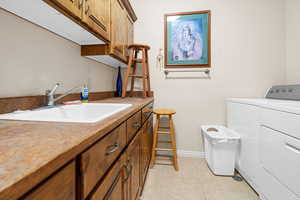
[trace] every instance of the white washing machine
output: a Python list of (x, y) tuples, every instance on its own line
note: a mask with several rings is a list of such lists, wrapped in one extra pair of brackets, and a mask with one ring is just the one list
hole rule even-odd
[(236, 98), (227, 100), (227, 126), (237, 132), (241, 135), (241, 141), (239, 149), (239, 154), (236, 165), (238, 170), (248, 182), (258, 193), (263, 200), (300, 200), (300, 85), (287, 85), (285, 86), (274, 86), (267, 93), (266, 98), (260, 99), (240, 99)]

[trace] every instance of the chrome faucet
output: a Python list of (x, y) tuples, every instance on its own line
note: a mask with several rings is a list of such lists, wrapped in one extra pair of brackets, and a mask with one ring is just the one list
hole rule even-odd
[(77, 86), (69, 90), (63, 94), (55, 98), (54, 96), (57, 89), (60, 85), (61, 84), (57, 83), (56, 84), (53, 88), (52, 90), (46, 90), (47, 104), (48, 106), (52, 106), (55, 105), (55, 102), (61, 99), (69, 94), (74, 90), (77, 89), (82, 88), (82, 86)]

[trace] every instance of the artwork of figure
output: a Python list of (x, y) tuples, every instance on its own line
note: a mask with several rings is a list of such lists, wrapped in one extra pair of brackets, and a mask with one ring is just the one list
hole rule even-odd
[(210, 11), (200, 11), (198, 12), (169, 14), (165, 15), (165, 63), (167, 68), (170, 67), (210, 67)]
[(202, 39), (200, 33), (196, 31), (195, 24), (192, 22), (185, 22), (178, 24), (176, 28), (174, 29), (175, 33), (174, 34), (172, 54), (172, 58), (174, 61), (179, 60), (197, 60), (201, 59), (202, 55), (202, 47), (203, 49)]

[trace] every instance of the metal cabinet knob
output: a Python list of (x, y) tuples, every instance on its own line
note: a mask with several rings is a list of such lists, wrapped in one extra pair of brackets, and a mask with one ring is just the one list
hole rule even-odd
[(105, 155), (106, 155), (106, 156), (111, 154), (115, 152), (116, 152), (120, 145), (117, 143), (115, 143), (115, 144), (108, 147), (107, 146), (107, 151)]
[(136, 122), (132, 124), (132, 127), (137, 128), (139, 128), (141, 126), (139, 122)]

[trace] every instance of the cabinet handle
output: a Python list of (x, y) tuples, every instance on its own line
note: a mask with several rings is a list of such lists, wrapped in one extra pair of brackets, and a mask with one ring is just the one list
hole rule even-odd
[(132, 124), (132, 127), (137, 128), (141, 127), (140, 126), (140, 123), (138, 122), (136, 122)]
[(132, 167), (133, 169), (132, 164), (131, 166), (128, 162), (124, 167), (126, 168), (126, 172), (127, 176), (124, 180), (125, 183), (129, 178), (132, 173)]
[(118, 143), (114, 143), (116, 144), (110, 146), (107, 148), (107, 152), (104, 154), (107, 156), (115, 152), (116, 152), (120, 145)]

